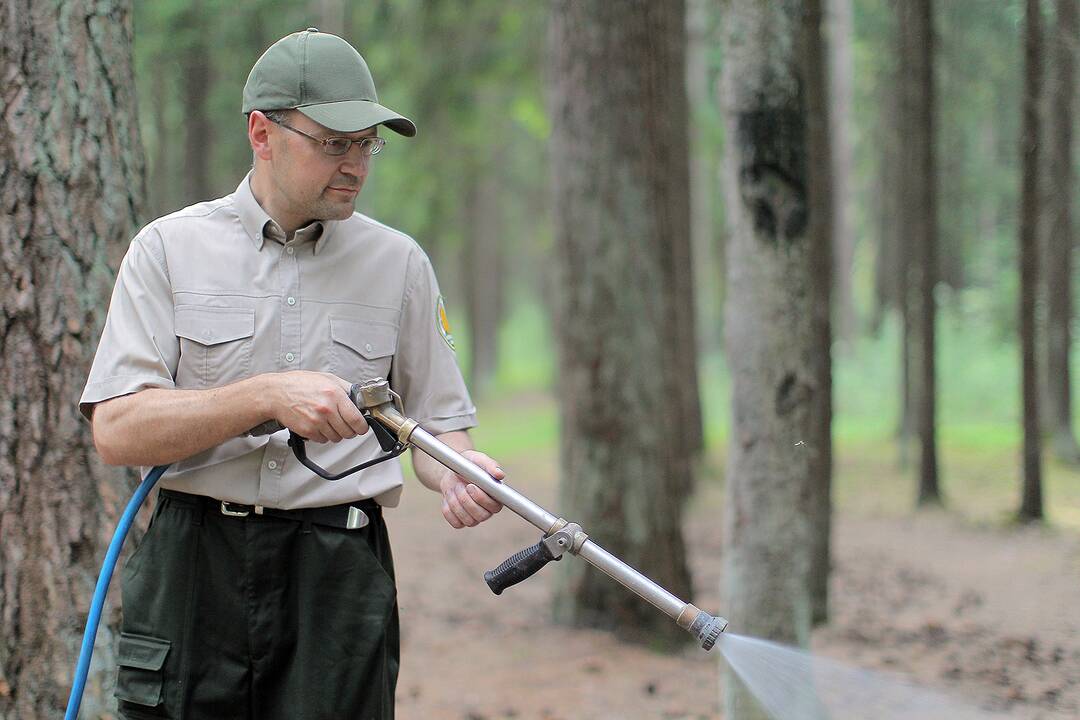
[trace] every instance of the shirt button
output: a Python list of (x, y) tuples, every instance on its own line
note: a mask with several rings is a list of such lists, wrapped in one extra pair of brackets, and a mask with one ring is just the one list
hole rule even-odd
[(277, 462), (273, 460), (272, 460), (268, 462), (267, 467), (271, 470), (273, 470), (277, 468)]
[(370, 343), (366, 343), (364, 347), (367, 352), (371, 352), (373, 349), (372, 345)]
[(295, 357), (294, 353), (288, 352), (285, 356), (286, 361), (290, 363), (294, 361)]
[(294, 297), (291, 296), (287, 298), (287, 303), (289, 306), (293, 306), (297, 303)]
[(290, 246), (286, 248), (286, 253), (291, 256), (292, 254), (293, 256), (295, 251), (294, 248)]

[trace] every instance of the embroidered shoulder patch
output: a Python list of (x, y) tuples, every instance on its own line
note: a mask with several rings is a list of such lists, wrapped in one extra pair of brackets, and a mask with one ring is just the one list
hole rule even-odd
[(437, 321), (438, 331), (452, 351), (457, 352), (446, 312), (444, 300), (440, 294), (437, 301)]

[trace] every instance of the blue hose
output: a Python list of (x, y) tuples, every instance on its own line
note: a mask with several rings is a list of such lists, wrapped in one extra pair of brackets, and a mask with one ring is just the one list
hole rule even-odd
[(163, 465), (153, 468), (142, 481), (123, 513), (109, 546), (96, 586), (86, 624), (79, 658), (64, 720), (76, 720), (78, 714), (87, 677), (101, 615), (113, 572), (125, 539), (137, 513), (150, 491), (169, 466)]

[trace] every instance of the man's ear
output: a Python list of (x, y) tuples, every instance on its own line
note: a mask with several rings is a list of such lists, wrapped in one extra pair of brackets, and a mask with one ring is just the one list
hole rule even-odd
[(249, 142), (256, 157), (265, 161), (271, 159), (272, 153), (269, 139), (271, 122), (259, 111), (255, 110), (248, 115), (248, 134)]

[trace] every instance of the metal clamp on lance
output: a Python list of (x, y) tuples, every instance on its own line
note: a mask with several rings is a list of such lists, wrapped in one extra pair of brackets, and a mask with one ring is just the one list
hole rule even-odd
[(580, 549), (588, 539), (588, 536), (577, 523), (571, 523), (560, 517), (553, 526), (548, 535), (541, 539), (541, 543), (545, 545), (556, 559), (566, 552), (576, 555)]
[(354, 384), (349, 392), (350, 398), (366, 416), (374, 419), (397, 438), (397, 442), (404, 446), (408, 446), (412, 434), (418, 425), (416, 421), (406, 416), (400, 396), (391, 389), (388, 381), (383, 378), (375, 378), (359, 384)]

